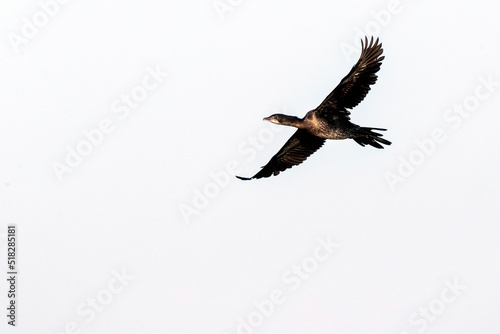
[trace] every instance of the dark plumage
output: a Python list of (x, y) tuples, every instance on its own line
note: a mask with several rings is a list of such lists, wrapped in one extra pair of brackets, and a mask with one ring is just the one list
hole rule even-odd
[(237, 177), (244, 180), (256, 179), (276, 175), (285, 170), (301, 163), (322, 146), (326, 139), (352, 139), (362, 146), (369, 145), (380, 149), (384, 147), (380, 144), (391, 145), (390, 141), (383, 139), (382, 135), (372, 130), (385, 131), (385, 129), (377, 128), (361, 127), (350, 122), (350, 112), (346, 109), (352, 109), (362, 101), (370, 90), (370, 86), (376, 82), (377, 78), (376, 74), (385, 56), (381, 56), (383, 49), (377, 38), (374, 43), (373, 36), (369, 42), (365, 36), (365, 42), (361, 41), (362, 49), (360, 59), (339, 84), (316, 109), (310, 111), (301, 119), (297, 117), (280, 114), (275, 114), (263, 119), (273, 123), (290, 126), (299, 128), (278, 152), (257, 174), (250, 178)]

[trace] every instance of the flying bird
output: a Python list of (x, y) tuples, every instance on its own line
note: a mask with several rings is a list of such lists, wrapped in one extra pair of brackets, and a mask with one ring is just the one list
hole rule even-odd
[(350, 122), (350, 110), (358, 105), (365, 97), (377, 79), (376, 74), (379, 70), (383, 59), (384, 59), (382, 45), (377, 38), (374, 43), (373, 36), (369, 43), (366, 36), (363, 44), (361, 39), (361, 54), (359, 60), (351, 70), (317, 108), (308, 112), (304, 118), (280, 114), (275, 114), (265, 118), (263, 120), (282, 125), (291, 126), (298, 128), (285, 144), (257, 174), (249, 178), (237, 176), (239, 179), (246, 180), (263, 178), (278, 174), (285, 170), (301, 163), (322, 146), (326, 139), (352, 139), (362, 146), (369, 145), (380, 149), (384, 148), (381, 144), (390, 145), (391, 142), (383, 138), (381, 134), (374, 131), (383, 131), (387, 129), (362, 127)]

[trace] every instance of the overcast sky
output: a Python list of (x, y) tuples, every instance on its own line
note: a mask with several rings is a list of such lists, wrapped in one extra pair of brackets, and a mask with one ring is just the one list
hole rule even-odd
[[(0, 211), (0, 296), (2, 333), (54, 333), (327, 334), (499, 333), (500, 278), (499, 165), (500, 49), (498, 7), (493, 1), (428, 1), (424, 0), (330, 1), (199, 0), (94, 2), (44, 0), (0, 3)], [(233, 175), (252, 176), (274, 155), (295, 130), (261, 121), (275, 112), (299, 116), (318, 106), (354, 65), (360, 54), (360, 38), (366, 36), (380, 37), (385, 55), (377, 82), (362, 103), (352, 111), (351, 121), (362, 126), (388, 128), (383, 136), (394, 143), (383, 150), (360, 146), (351, 140), (329, 141), (304, 163), (269, 179), (239, 181)], [(16, 225), (16, 298), (8, 298), (7, 226)], [(15, 300), (16, 329), (7, 323), (10, 301)]]

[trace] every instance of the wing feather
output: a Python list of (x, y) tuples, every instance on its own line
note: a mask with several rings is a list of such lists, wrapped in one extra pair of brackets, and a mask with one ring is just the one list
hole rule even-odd
[(302, 129), (298, 129), (289, 139), (284, 145), (258, 173), (251, 178), (237, 177), (244, 180), (256, 179), (276, 175), (285, 170), (301, 163), (307, 159), (312, 154), (318, 150), (324, 143), (325, 139), (317, 137)]
[(381, 56), (383, 51), (382, 46), (379, 42), (378, 38), (374, 41), (372, 36), (370, 43), (365, 36), (364, 44), (361, 40), (362, 50), (359, 60), (351, 70), (342, 80), (339, 84), (326, 98), (317, 109), (323, 113), (338, 113), (349, 119), (350, 112), (345, 109), (351, 109), (358, 105), (365, 97), (370, 90), (370, 86), (376, 82), (377, 78), (376, 74), (379, 70), (384, 56)]

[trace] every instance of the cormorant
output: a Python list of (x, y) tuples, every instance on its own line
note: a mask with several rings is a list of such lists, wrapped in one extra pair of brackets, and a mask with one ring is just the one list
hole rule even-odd
[(275, 114), (262, 119), (277, 124), (297, 127), (298, 129), (285, 144), (257, 174), (250, 178), (236, 176), (240, 179), (245, 180), (256, 179), (276, 175), (285, 170), (301, 163), (322, 146), (326, 139), (352, 139), (362, 146), (369, 145), (380, 149), (384, 147), (380, 144), (391, 145), (390, 141), (382, 138), (383, 135), (372, 130), (384, 131), (387, 129), (362, 127), (350, 122), (350, 112), (346, 109), (352, 109), (362, 101), (370, 90), (370, 86), (376, 82), (377, 78), (376, 73), (380, 68), (381, 62), (384, 58), (382, 46), (378, 39), (374, 42), (372, 37), (369, 44), (366, 36), (365, 41), (361, 40), (361, 54), (359, 60), (347, 75), (316, 109), (309, 111), (304, 118), (280, 114)]

